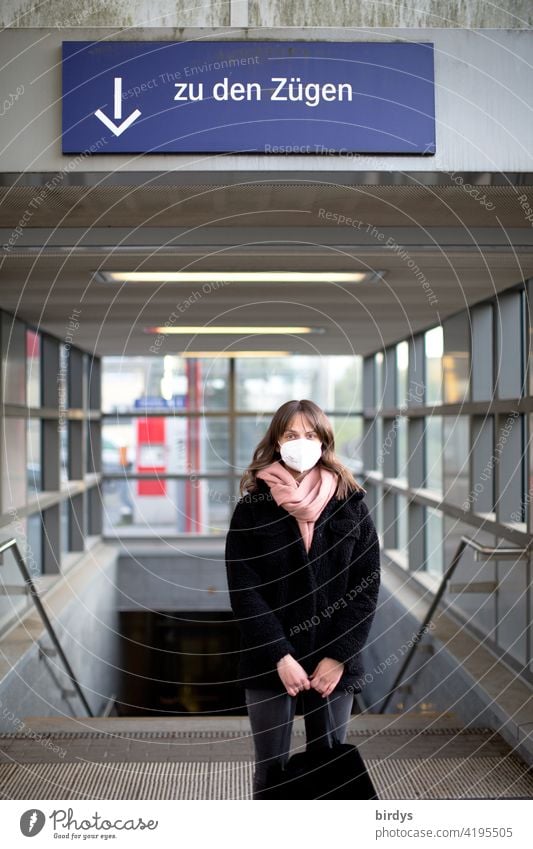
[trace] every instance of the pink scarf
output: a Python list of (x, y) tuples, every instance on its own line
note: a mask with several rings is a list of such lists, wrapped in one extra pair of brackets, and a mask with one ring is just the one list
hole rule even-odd
[(315, 523), (326, 505), (334, 494), (337, 486), (338, 476), (334, 473), (322, 466), (318, 465), (313, 466), (298, 483), (292, 475), (279, 461), (275, 461), (256, 473), (258, 478), (264, 479), (271, 489), (274, 500), (296, 518), (307, 552), (311, 546)]

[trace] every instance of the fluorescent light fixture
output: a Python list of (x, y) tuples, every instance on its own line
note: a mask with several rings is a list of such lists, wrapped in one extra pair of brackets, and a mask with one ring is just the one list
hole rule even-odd
[(385, 271), (354, 271), (350, 272), (304, 271), (251, 271), (186, 271), (182, 272), (166, 271), (100, 271), (99, 273), (104, 282), (119, 283), (206, 283), (214, 282), (227, 283), (233, 282), (238, 283), (354, 283), (372, 282), (382, 277)]
[(258, 357), (262, 358), (275, 357), (282, 357), (291, 356), (292, 352), (283, 350), (277, 351), (268, 350), (270, 351), (188, 351), (178, 352), (177, 356), (185, 358), (245, 358)]
[(154, 334), (204, 334), (209, 335), (214, 334), (231, 335), (235, 334), (239, 335), (246, 334), (296, 334), (323, 333), (324, 329), (319, 327), (297, 326), (270, 326), (256, 325), (258, 326), (209, 325), (201, 326), (174, 326), (148, 327), (144, 329), (144, 332)]

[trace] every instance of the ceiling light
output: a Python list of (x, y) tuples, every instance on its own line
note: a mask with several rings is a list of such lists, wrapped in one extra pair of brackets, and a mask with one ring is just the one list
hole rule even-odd
[(297, 326), (264, 326), (260, 325), (254, 326), (247, 326), (202, 325), (198, 326), (174, 326), (148, 327), (143, 330), (147, 333), (156, 334), (216, 334), (231, 335), (236, 334), (240, 335), (245, 334), (296, 334), (323, 333), (324, 329), (319, 327)]
[(291, 356), (292, 352), (281, 350), (277, 351), (272, 351), (187, 351), (179, 352), (176, 356), (187, 358), (232, 358), (259, 357), (263, 358), (270, 357), (280, 357)]
[(121, 283), (228, 283), (232, 282), (240, 283), (354, 283), (371, 282), (382, 277), (386, 273), (382, 271), (354, 271), (350, 272), (304, 271), (186, 271), (182, 272), (168, 271), (107, 271), (99, 273), (104, 282)]

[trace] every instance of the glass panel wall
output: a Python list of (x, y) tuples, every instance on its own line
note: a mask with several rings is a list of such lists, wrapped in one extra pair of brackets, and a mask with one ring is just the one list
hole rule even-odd
[[(336, 454), (357, 476), (363, 470), (362, 362), (360, 357), (321, 357), (295, 356), (268, 358), (220, 358), (136, 357), (130, 358), (104, 357), (102, 364), (102, 395), (105, 412), (102, 429), (102, 466), (104, 477), (104, 529), (106, 534), (132, 535), (167, 534), (219, 534), (231, 515), (241, 475), (248, 464), (276, 409), (290, 398), (310, 398), (326, 410), (334, 431)], [(87, 451), (92, 454), (89, 427)], [(198, 391), (202, 386), (210, 391)]]
[(143, 481), (126, 478), (105, 480), (103, 486), (103, 507), (104, 533), (109, 536), (144, 536), (153, 539), (182, 534), (213, 535), (225, 535), (236, 501), (236, 496), (233, 481), (227, 478), (199, 478), (193, 475), (190, 479), (163, 479), (159, 478)]
[[(384, 360), (380, 351), (365, 357), (364, 399), (366, 442), (363, 473), (370, 481), (368, 502), (391, 561), (407, 567), (417, 577), (422, 570), (438, 581), (456, 553), (462, 535), (486, 545), (522, 548), (529, 544), (533, 526), (533, 416), (530, 411), (533, 383), (531, 344), (533, 337), (533, 279), (444, 319), (442, 325), (424, 330), (386, 350)], [(449, 603), (460, 619), (522, 674), (526, 667), (533, 684), (533, 631), (527, 629), (533, 602), (533, 590), (526, 563), (474, 557), (471, 547), (466, 548), (453, 579), (457, 587), (472, 582), (472, 590), (446, 591)], [(383, 370), (395, 357), (395, 408), (389, 392), (383, 385)], [(384, 388), (385, 404), (379, 403)], [(382, 433), (389, 450), (384, 450)]]
[(28, 406), (35, 407), (39, 407), (41, 403), (41, 377), (40, 370), (41, 362), (40, 335), (33, 330), (29, 329), (26, 332), (26, 368), (27, 390), (27, 400)]
[(439, 578), (441, 577), (443, 569), (443, 520), (442, 513), (431, 508), (425, 508), (425, 538), (426, 560), (426, 568), (429, 573)]
[(443, 459), (443, 418), (440, 416), (433, 415), (426, 419), (424, 427), (425, 472), (425, 484), (426, 488), (434, 490), (439, 493), (442, 493), (443, 479), (442, 471)]
[[(78, 430), (86, 425), (88, 412), (81, 400), (75, 413), (70, 410), (69, 387), (83, 385), (82, 362), (97, 364), (98, 360), (11, 315), (5, 311), (0, 311), (0, 347), (2, 355), (2, 378), (0, 385), (0, 402), (2, 406), (1, 437), (2, 447), (0, 497), (0, 537), (5, 540), (12, 534), (18, 539), (21, 552), (32, 575), (59, 573), (73, 562), (70, 535), (70, 497), (68, 488), (69, 470), (79, 464), (79, 441), (72, 444), (69, 438), (69, 425)], [(6, 613), (6, 621), (27, 605), (25, 596), (9, 597), (0, 600), (0, 621)], [(8, 550), (0, 557), (5, 583), (18, 583), (13, 553)], [(77, 498), (99, 484), (98, 480), (87, 481), (81, 472), (77, 483), (82, 491)], [(79, 541), (87, 535), (88, 529), (82, 518), (76, 548), (81, 551)], [(94, 428), (100, 428), (99, 409), (94, 415)]]
[(443, 328), (440, 326), (428, 331), (424, 334), (425, 342), (425, 362), (426, 384), (426, 402), (428, 405), (441, 403), (443, 395), (442, 382), (443, 384), (443, 366), (442, 362), (443, 352)]
[(104, 473), (135, 472), (146, 474), (152, 471), (156, 473), (229, 472), (229, 420), (227, 416), (208, 417), (192, 416), (183, 417), (151, 416), (142, 415), (138, 417), (117, 416), (106, 420), (102, 428), (102, 465)]
[(102, 396), (102, 410), (107, 413), (126, 411), (133, 409), (208, 410), (227, 410), (229, 405), (229, 359), (220, 357), (214, 358), (185, 358), (172, 355), (158, 357), (105, 357), (103, 361)]
[(458, 504), (463, 504), (468, 497), (469, 483), (469, 469), (471, 465), (469, 435), (469, 416), (446, 416), (443, 420), (443, 461), (444, 477), (442, 482), (444, 498), (449, 501)]
[(399, 407), (406, 407), (408, 403), (408, 377), (409, 355), (409, 346), (407, 341), (396, 344), (396, 366), (397, 370), (396, 387), (396, 405)]
[(444, 323), (442, 334), (443, 347), (442, 358), (443, 390), (443, 398), (445, 403), (460, 403), (469, 400), (470, 382), (470, 317), (465, 311), (447, 319)]
[(30, 498), (35, 497), (35, 494), (40, 491), (41, 487), (41, 422), (37, 419), (31, 419), (27, 421), (27, 491)]
[(242, 411), (268, 411), (272, 413), (289, 399), (311, 399), (326, 411), (349, 412), (360, 411), (362, 404), (362, 358), (353, 356), (336, 356), (326, 357), (305, 356), (236, 359), (236, 409)]

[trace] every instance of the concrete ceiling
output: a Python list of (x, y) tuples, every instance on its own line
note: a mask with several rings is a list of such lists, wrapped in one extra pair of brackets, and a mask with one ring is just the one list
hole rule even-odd
[[(275, 335), (240, 338), (222, 336), (168, 337), (161, 354), (185, 350), (270, 349), (326, 354), (368, 353), (442, 321), (446, 316), (493, 295), (533, 275), (533, 227), (526, 217), (528, 203), (533, 208), (533, 187), (434, 185), (344, 185), (312, 181), (252, 183), (244, 185), (130, 186), (11, 186), (0, 188), (0, 245), (6, 246), (0, 261), (0, 306), (63, 338), (73, 309), (81, 310), (74, 344), (98, 354), (149, 355), (153, 340), (143, 328), (165, 323), (178, 304), (183, 324), (304, 324), (324, 328), (325, 333), (298, 337)], [(308, 271), (385, 270), (384, 280), (359, 284), (227, 284), (197, 297), (198, 284), (112, 285), (98, 281), (98, 270), (293, 270)], [(341, 215), (352, 220), (340, 225)]]

